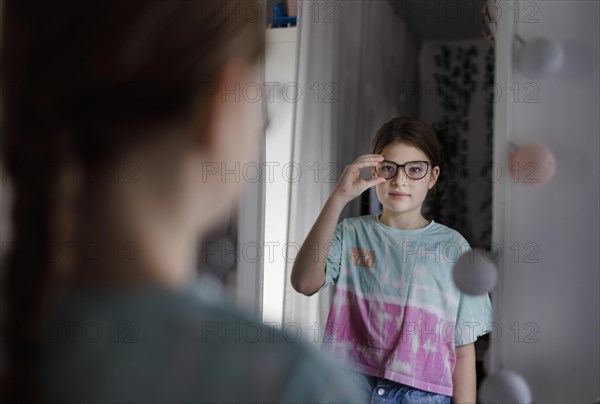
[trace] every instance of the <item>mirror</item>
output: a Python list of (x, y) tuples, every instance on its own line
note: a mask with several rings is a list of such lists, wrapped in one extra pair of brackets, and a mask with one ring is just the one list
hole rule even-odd
[[(495, 51), (491, 44), (489, 27), (485, 32), (482, 15), (484, 1), (443, 2), (437, 1), (386, 0), (377, 2), (361, 1), (302, 2), (297, 4), (299, 25), (296, 47), (296, 84), (307, 96), (292, 103), (296, 111), (292, 137), (286, 150), (280, 150), (278, 154), (300, 166), (311, 178), (287, 184), (291, 191), (285, 243), (303, 243), (336, 180), (330, 183), (328, 163), (335, 163), (335, 180), (339, 179), (345, 166), (361, 155), (371, 152), (371, 140), (378, 128), (393, 117), (405, 115), (420, 119), (435, 128), (442, 150), (441, 175), (437, 194), (423, 205), (423, 216), (456, 230), (469, 241), (472, 248), (491, 250), (492, 224), (492, 182), (496, 173), (492, 160)], [(292, 264), (278, 267), (287, 274), (282, 308), (284, 324), (293, 322), (299, 325), (312, 342), (315, 328), (320, 331), (317, 343), (327, 338), (326, 321), (332, 300), (326, 289), (310, 299), (298, 293), (288, 284)], [(377, 197), (374, 186), (345, 206), (339, 219), (382, 213), (382, 205)], [(489, 333), (476, 340), (477, 385), (484, 377), (483, 356), (488, 347)], [(266, 226), (277, 224), (266, 211)], [(326, 103), (326, 95), (333, 95), (333, 102)], [(282, 34), (287, 28), (272, 28)], [(266, 239), (270, 243), (281, 240)]]

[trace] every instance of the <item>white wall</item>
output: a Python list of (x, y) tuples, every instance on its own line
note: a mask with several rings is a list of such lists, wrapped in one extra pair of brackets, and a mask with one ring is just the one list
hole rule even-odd
[[(495, 206), (495, 215), (504, 212), (504, 268), (503, 317), (500, 358), (506, 368), (520, 373), (530, 385), (534, 402), (555, 403), (594, 402), (600, 395), (600, 334), (599, 185), (600, 113), (598, 59), (600, 34), (598, 24), (600, 3), (596, 1), (539, 1), (534, 4), (539, 8), (533, 16), (539, 22), (525, 22), (526, 15), (536, 9), (524, 10), (525, 3), (520, 4), (521, 12), (513, 29), (526, 41), (537, 36), (548, 36), (561, 42), (566, 52), (565, 70), (555, 78), (532, 80), (513, 68), (511, 81), (521, 89), (519, 96), (510, 102), (512, 121), (508, 129), (508, 138), (518, 145), (529, 143), (543, 143), (554, 151), (557, 163), (556, 178), (541, 189), (527, 189), (509, 181), (506, 188), (506, 206)], [(524, 103), (524, 84), (533, 81), (539, 90), (535, 96), (539, 102)], [(525, 262), (524, 256), (533, 250), (524, 247), (526, 242), (533, 242), (539, 248), (534, 257), (539, 263)], [(503, 18), (515, 18), (505, 3)], [(513, 97), (515, 92), (503, 87), (504, 97)], [(526, 343), (525, 339), (529, 334), (536, 342)], [(526, 328), (528, 322), (533, 322), (533, 328)], [(514, 252), (520, 252), (516, 260)]]
[(267, 107), (270, 121), (266, 136), (266, 160), (273, 169), (274, 175), (267, 178), (265, 196), (265, 241), (270, 249), (264, 260), (263, 287), (263, 322), (282, 324), (283, 317), (285, 274), (286, 263), (284, 255), (288, 229), (289, 200), (290, 190), (288, 178), (284, 174), (284, 168), (291, 162), (292, 148), (293, 111), (299, 93), (295, 93), (297, 39), (297, 27), (285, 28), (267, 29), (266, 34), (267, 47), (265, 63), (265, 82), (272, 86), (274, 95), (273, 99), (268, 99)]

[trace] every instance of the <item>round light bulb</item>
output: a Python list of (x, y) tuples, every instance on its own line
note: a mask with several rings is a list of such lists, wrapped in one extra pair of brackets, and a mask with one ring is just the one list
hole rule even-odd
[(509, 160), (509, 170), (514, 182), (527, 186), (537, 186), (545, 184), (554, 177), (556, 170), (556, 161), (553, 153), (547, 146), (540, 144), (530, 144), (519, 147), (511, 153)]
[(523, 44), (518, 53), (517, 58), (519, 67), (524, 74), (531, 78), (539, 78), (548, 77), (556, 73), (563, 66), (564, 60), (564, 51), (561, 45), (557, 42), (551, 39), (545, 38), (535, 38)]
[(479, 402), (484, 403), (502, 403), (521, 404), (531, 403), (531, 393), (528, 385), (524, 379), (514, 372), (504, 369), (502, 369), (488, 376), (483, 380), (479, 389)]
[(497, 279), (497, 271), (495, 266), (487, 256), (486, 251), (476, 248), (461, 255), (454, 265), (452, 272), (453, 280), (458, 289), (464, 293), (471, 295), (482, 295), (492, 290), (496, 283)]

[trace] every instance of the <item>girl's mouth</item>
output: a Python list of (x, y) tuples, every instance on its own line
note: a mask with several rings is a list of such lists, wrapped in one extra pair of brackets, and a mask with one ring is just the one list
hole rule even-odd
[(401, 192), (399, 193), (389, 193), (390, 196), (395, 199), (400, 199), (404, 198), (409, 197), (409, 195), (405, 193)]

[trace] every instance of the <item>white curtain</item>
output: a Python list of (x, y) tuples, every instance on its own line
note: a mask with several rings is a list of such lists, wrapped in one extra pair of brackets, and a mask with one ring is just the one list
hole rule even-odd
[(301, 331), (304, 338), (315, 343), (319, 342), (331, 302), (331, 293), (329, 289), (310, 297), (299, 294), (291, 287), (290, 275), (295, 255), (315, 221), (322, 207), (335, 185), (322, 179), (327, 174), (326, 165), (335, 161), (334, 116), (335, 102), (330, 102), (331, 87), (336, 80), (335, 73), (337, 69), (334, 53), (337, 41), (338, 23), (324, 23), (318, 14), (309, 15), (316, 10), (322, 10), (325, 2), (307, 0), (299, 4), (301, 9), (298, 25), (298, 49), (297, 84), (302, 94), (298, 99), (294, 113), (292, 163), (296, 171), (288, 176), (295, 179), (291, 182), (288, 240), (288, 257), (286, 265), (286, 277), (283, 320), (285, 325), (294, 323)]
[[(370, 153), (370, 141), (378, 127), (393, 117), (402, 114), (416, 114), (418, 94), (407, 90), (417, 82), (418, 42), (399, 16), (395, 14), (389, 1), (321, 1), (307, 0), (299, 3), (297, 84), (304, 93), (295, 106), (292, 163), (303, 170), (299, 180), (291, 183), (288, 241), (289, 249), (287, 262), (283, 322), (299, 327), (305, 340), (319, 344), (330, 307), (333, 288), (328, 288), (310, 297), (306, 297), (294, 291), (290, 283), (292, 261), (334, 187), (345, 166), (362, 154)], [(360, 215), (360, 198), (356, 198), (342, 211), (341, 218)]]

